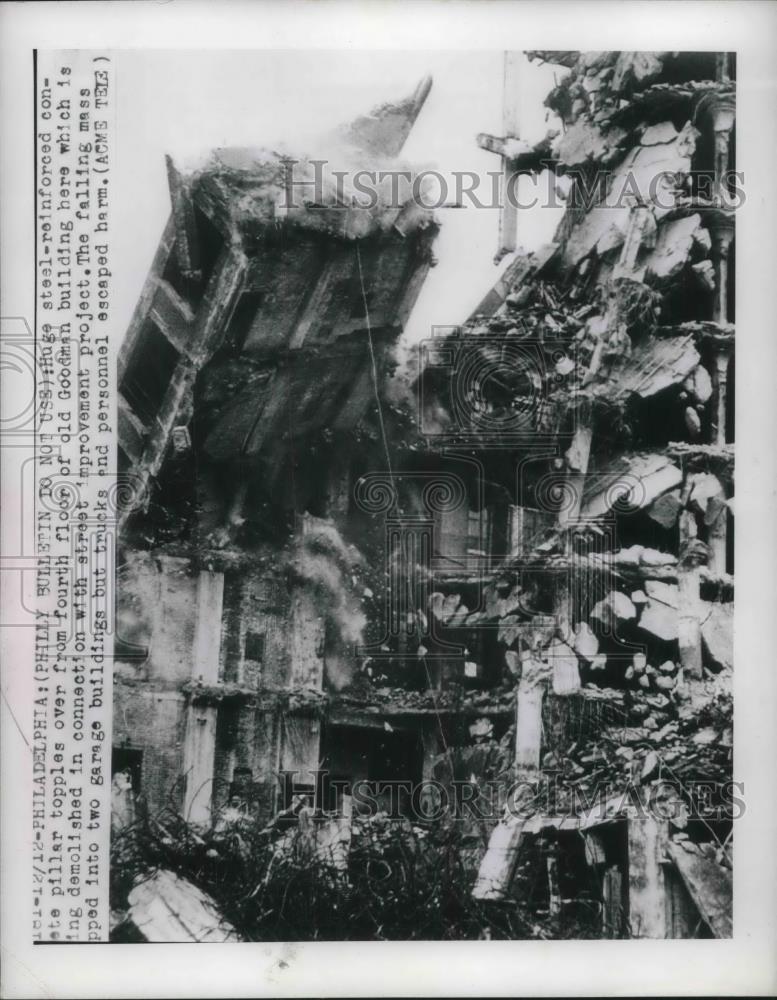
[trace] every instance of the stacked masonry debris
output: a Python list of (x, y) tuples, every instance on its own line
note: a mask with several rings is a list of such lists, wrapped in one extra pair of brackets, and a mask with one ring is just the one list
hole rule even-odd
[[(556, 510), (555, 525), (543, 538), (503, 563), (489, 588), (512, 597), (514, 608), (498, 608), (495, 616), (518, 684), (517, 763), (534, 791), (494, 832), (474, 890), (479, 899), (506, 899), (528, 840), (539, 837), (548, 856), (549, 908), (559, 910), (557, 866), (573, 868), (583, 839), (588, 866), (597, 872), (603, 934), (610, 936), (731, 935), (730, 845), (732, 809), (720, 798), (699, 810), (698, 789), (731, 796), (732, 561), (733, 369), (733, 159), (734, 100), (729, 57), (663, 53), (537, 53), (532, 57), (561, 62), (571, 70), (545, 102), (562, 117), (563, 127), (538, 165), (527, 152), (513, 159), (493, 137), (480, 137), (483, 147), (502, 153), (515, 173), (548, 168), (571, 177), (570, 203), (550, 255), (515, 262), (519, 281), (468, 326), (468, 336), (541, 344), (548, 373), (546, 400), (556, 422), (553, 470), (534, 483), (534, 507)], [(578, 727), (572, 705), (591, 688), (600, 690), (618, 717), (592, 730)], [(609, 793), (605, 807), (584, 808)]]
[[(299, 843), (307, 838), (308, 811), (329, 813), (320, 832), (339, 844), (361, 808), (355, 789), (365, 781), (381, 806), (380, 782), (435, 779), (464, 829), (461, 850), (478, 905), (504, 914), (529, 905), (551, 937), (586, 908), (588, 932), (604, 936), (728, 936), (731, 928), (730, 857), (736, 798), (730, 782), (733, 574), (733, 194), (734, 91), (732, 59), (703, 53), (531, 53), (569, 70), (547, 99), (564, 126), (531, 149), (507, 121), (504, 138), (479, 136), (480, 146), (501, 155), (505, 179), (549, 168), (570, 183), (567, 210), (551, 247), (517, 256), (466, 325), (422, 344), (415, 413), (390, 379), (391, 350), (430, 265), (436, 221), (408, 201), (366, 210), (329, 203), (286, 209), (284, 166), (278, 154), (223, 150), (191, 177), (169, 166), (173, 212), (120, 357), (121, 459), (132, 478), (121, 542), (114, 769), (152, 816), (169, 807), (198, 825), (200, 844), (238, 804), (262, 827), (278, 816), (299, 816)], [(336, 137), (342, 165), (395, 158), (429, 91), (425, 81), (409, 99), (359, 120)], [(515, 248), (515, 213), (503, 212), (499, 256)]]

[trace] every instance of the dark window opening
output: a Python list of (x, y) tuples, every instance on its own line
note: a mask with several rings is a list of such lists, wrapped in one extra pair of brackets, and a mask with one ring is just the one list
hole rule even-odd
[(136, 796), (140, 792), (141, 786), (143, 751), (127, 747), (114, 747), (112, 751), (111, 770), (112, 776), (124, 772), (129, 774), (133, 792)]
[(122, 394), (140, 420), (147, 425), (151, 424), (156, 417), (175, 370), (180, 355), (169, 341), (152, 321), (147, 320), (139, 336), (128, 363), (120, 387)]
[(202, 282), (200, 288), (202, 294), (214, 271), (216, 263), (225, 243), (224, 236), (205, 213), (195, 206), (195, 219), (199, 240), (200, 262), (202, 274)]
[(319, 804), (324, 810), (333, 811), (343, 809), (343, 795), (353, 795), (351, 806), (354, 813), (373, 815), (380, 810), (396, 818), (410, 813), (413, 789), (420, 783), (422, 776), (423, 748), (420, 736), (415, 731), (340, 725), (332, 725), (325, 728), (322, 744), (324, 756), (319, 793)]
[(229, 324), (227, 337), (228, 345), (235, 351), (242, 351), (249, 333), (256, 317), (263, 304), (265, 296), (260, 292), (245, 292), (241, 296), (236, 306)]
[(265, 652), (265, 632), (248, 631), (245, 636), (244, 653), (245, 659), (260, 663), (263, 661)]

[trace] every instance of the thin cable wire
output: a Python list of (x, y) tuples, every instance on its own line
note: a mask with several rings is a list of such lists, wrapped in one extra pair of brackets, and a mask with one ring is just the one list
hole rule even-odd
[(367, 331), (374, 393), (376, 399), (378, 416), (388, 471), (393, 486), (393, 474), (379, 390), (377, 366), (372, 335), (367, 296), (364, 281), (359, 244), (356, 240), (356, 257)]

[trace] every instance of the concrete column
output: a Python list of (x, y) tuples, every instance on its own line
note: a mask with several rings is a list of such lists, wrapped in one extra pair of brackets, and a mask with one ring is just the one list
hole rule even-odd
[(685, 680), (702, 679), (702, 660), (700, 622), (700, 571), (697, 559), (689, 554), (689, 547), (697, 535), (695, 519), (691, 512), (683, 509), (679, 521), (680, 543), (680, 559), (678, 566), (678, 640), (681, 663)]
[(542, 708), (544, 689), (543, 685), (520, 683), (517, 694), (516, 717), (516, 766), (519, 774), (530, 774), (539, 771), (541, 760)]
[[(193, 823), (209, 824), (211, 817), (215, 761), (216, 733), (218, 711), (215, 706), (190, 704), (187, 709), (183, 768), (185, 777), (184, 818)], [(192, 679), (207, 685), (216, 685), (219, 679), (219, 660), (222, 624), (224, 577), (221, 572), (201, 571), (198, 579), (196, 605), (196, 622), (192, 666)]]
[(190, 705), (187, 710), (184, 756), (185, 792), (183, 808), (183, 816), (187, 821), (198, 824), (210, 824), (214, 769), (217, 716), (217, 708), (211, 705), (205, 706)]
[(666, 892), (662, 862), (665, 841), (667, 837), (666, 824), (648, 816), (629, 818), (628, 823), (628, 878), (630, 934), (632, 938), (664, 939), (667, 933), (666, 906)]
[(728, 369), (731, 351), (727, 346), (716, 346), (715, 351), (715, 367), (713, 373), (713, 385), (715, 397), (715, 426), (713, 430), (713, 439), (712, 443), (718, 446), (726, 445), (727, 392), (728, 388)]
[(192, 673), (193, 680), (198, 680), (207, 685), (216, 685), (219, 679), (219, 663), (222, 628), (224, 581), (224, 576), (222, 572), (200, 571), (197, 590), (196, 624)]

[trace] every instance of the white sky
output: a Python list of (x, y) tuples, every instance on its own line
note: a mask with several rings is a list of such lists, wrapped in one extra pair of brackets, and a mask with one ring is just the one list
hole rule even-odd
[[(370, 110), (374, 105), (407, 96), (425, 74), (433, 75), (433, 88), (401, 154), (402, 160), (448, 174), (455, 170), (471, 170), (483, 175), (500, 167), (499, 158), (478, 148), (474, 139), (479, 131), (502, 135), (502, 52), (334, 51), (265, 50), (207, 51), (120, 50), (116, 52), (118, 95), (113, 217), (116, 252), (116, 329), (126, 329), (170, 209), (164, 158), (166, 152), (181, 161), (209, 152), (214, 146), (284, 146), (301, 155), (315, 151), (315, 136)], [(439, 210), (442, 228), (436, 244), (437, 267), (431, 271), (406, 328), (408, 343), (428, 337), (431, 326), (461, 323), (501, 273), (493, 263), (498, 231), (498, 210), (471, 207)], [(553, 84), (553, 67), (525, 63), (521, 79), (521, 136), (531, 143), (543, 137), (548, 127), (542, 100)], [(520, 212), (518, 241), (526, 250), (534, 249), (551, 239), (561, 210), (535, 208)]]

